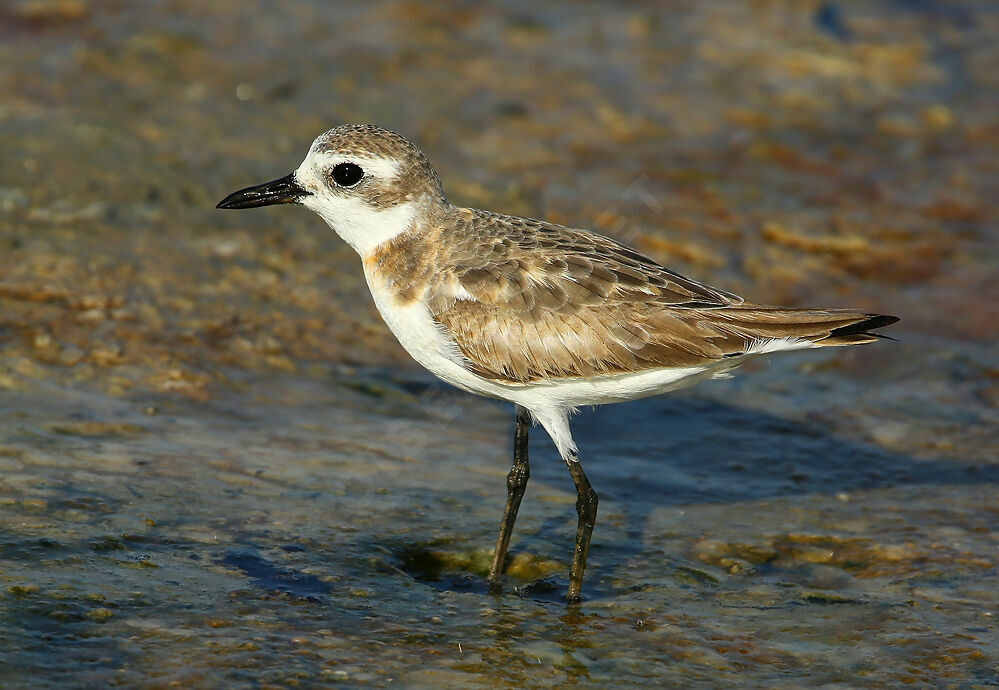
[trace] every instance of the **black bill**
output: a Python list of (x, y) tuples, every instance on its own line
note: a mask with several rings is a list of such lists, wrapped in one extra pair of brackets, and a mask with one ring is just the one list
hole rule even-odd
[(293, 173), (279, 179), (259, 185), (246, 188), (230, 194), (217, 204), (218, 209), (241, 209), (296, 202), (309, 193), (296, 182)]

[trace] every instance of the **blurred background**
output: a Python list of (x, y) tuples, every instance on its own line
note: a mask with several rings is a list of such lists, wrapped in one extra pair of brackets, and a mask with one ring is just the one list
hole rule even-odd
[[(625, 684), (928, 683), (973, 687), (999, 683), (997, 630), (999, 331), (999, 6), (986, 0), (482, 3), (9, 0), (0, 5), (0, 678), (11, 687), (31, 682), (228, 684), (341, 682), (372, 685)], [(514, 540), (510, 580), (525, 596), (488, 597), (481, 582), (503, 505), (513, 411), (435, 384), (398, 346), (372, 307), (356, 255), (310, 212), (289, 206), (240, 214), (213, 210), (228, 192), (290, 173), (318, 133), (344, 122), (372, 122), (406, 135), (435, 163), (451, 202), (590, 228), (623, 240), (677, 271), (759, 301), (799, 306), (857, 307), (901, 316), (892, 341), (848, 351), (788, 355), (744, 367), (737, 378), (659, 399), (582, 413), (576, 424), (585, 466), (602, 500), (582, 609), (568, 612), (561, 602), (575, 523), (572, 488), (547, 439), (535, 433), (534, 474)]]

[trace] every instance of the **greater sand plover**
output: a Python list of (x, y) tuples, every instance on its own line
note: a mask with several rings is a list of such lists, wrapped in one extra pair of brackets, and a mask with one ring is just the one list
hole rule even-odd
[(432, 164), (414, 144), (398, 134), (371, 125), (343, 125), (318, 136), (298, 170), (277, 180), (235, 192), (217, 204), (220, 209), (238, 209), (297, 202), (319, 214), (361, 257), (369, 290), (384, 321), (410, 355), (438, 378), (466, 391), (515, 403), (516, 416), (513, 466), (507, 478), (508, 496), (489, 575), (491, 589), (498, 591), (514, 522), (529, 478), (527, 439), (532, 418), (547, 430), (567, 466), (577, 491), (578, 526), (569, 577), (568, 600), (577, 602), (599, 500), (582, 469), (570, 431), (569, 415), (580, 406), (626, 401), (672, 391), (706, 379), (722, 377), (751, 356), (782, 351), (870, 343), (881, 337), (871, 331), (898, 321), (897, 317), (852, 310), (799, 309), (753, 304), (736, 295), (686, 278), (619, 242), (594, 233), (541, 221), (450, 205)]

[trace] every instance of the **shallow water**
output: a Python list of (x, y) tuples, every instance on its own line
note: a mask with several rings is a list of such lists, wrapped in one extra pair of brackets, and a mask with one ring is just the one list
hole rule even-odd
[[(494, 7), (379, 3), (350, 9), (309, 2), (287, 3), (278, 15), (265, 4), (35, 1), (9, 3), (0, 15), (0, 305), (0, 684), (7, 687), (388, 685), (439, 687), (582, 685), (987, 687), (999, 683), (999, 504), (997, 222), (998, 13), (990, 3), (677, 3), (669, 7), (510, 3)], [(580, 607), (562, 602), (575, 525), (573, 488), (547, 437), (532, 434), (532, 476), (514, 537), (505, 595), (487, 595), (483, 581), (503, 505), (513, 410), (439, 385), (409, 362), (376, 316), (352, 252), (301, 208), (222, 215), (211, 207), (230, 190), (287, 173), (317, 132), (342, 121), (374, 121), (410, 135), (436, 162), (452, 201), (592, 227), (624, 239), (678, 270), (760, 301), (868, 308), (902, 315), (893, 341), (853, 350), (768, 356), (724, 380), (658, 399), (582, 411), (573, 423), (584, 466), (602, 500)]]

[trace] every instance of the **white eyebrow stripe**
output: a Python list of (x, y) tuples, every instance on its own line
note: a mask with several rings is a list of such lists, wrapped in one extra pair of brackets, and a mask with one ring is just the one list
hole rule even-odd
[(319, 152), (314, 154), (318, 164), (327, 168), (331, 168), (341, 163), (348, 162), (357, 164), (363, 169), (365, 173), (381, 179), (391, 179), (397, 177), (399, 170), (399, 162), (393, 159), (379, 156), (363, 155), (346, 155), (335, 152)]

